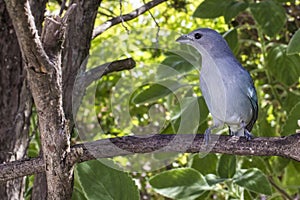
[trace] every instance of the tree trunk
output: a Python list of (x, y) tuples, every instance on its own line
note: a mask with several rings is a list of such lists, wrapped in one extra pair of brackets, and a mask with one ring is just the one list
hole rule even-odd
[[(0, 70), (1, 68), (0, 77), (0, 145), (0, 163), (8, 162), (21, 159), (25, 157), (28, 144), (29, 120), (31, 115), (32, 99), (27, 86), (27, 82), (25, 78), (26, 77), (22, 62), (22, 58), (15, 32), (4, 3), (3, 0), (0, 0)], [(8, 181), (0, 184), (0, 195), (1, 199), (14, 199), (18, 200), (23, 198), (24, 182), (24, 178), (20, 178)]]
[[(39, 173), (35, 174), (33, 188), (31, 195), (31, 199), (34, 200), (45, 200), (47, 197), (47, 187), (46, 176), (45, 172), (41, 172), (43, 173)], [(46, 6), (47, 0), (30, 0), (30, 5), (32, 13), (34, 16), (35, 22), (39, 35), (41, 35), (42, 31), (42, 23), (44, 20), (44, 14)], [(42, 152), (40, 152), (40, 155), (42, 155)]]
[[(62, 68), (63, 70), (63, 105), (66, 116), (67, 119), (71, 120), (70, 126), (73, 126), (72, 119), (72, 96), (73, 88), (76, 77), (81, 65), (86, 58), (89, 54), (90, 45), (92, 37), (93, 29), (99, 5), (100, 7), (101, 0), (86, 0), (82, 1), (76, 0), (72, 2), (77, 4), (76, 10), (70, 18), (68, 22), (66, 33), (66, 37), (63, 52)], [(69, 128), (72, 129), (72, 127)]]

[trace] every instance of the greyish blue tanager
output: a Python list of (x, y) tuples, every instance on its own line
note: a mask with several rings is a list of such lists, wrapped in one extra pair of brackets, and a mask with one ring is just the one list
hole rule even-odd
[(207, 28), (200, 28), (188, 34), (183, 35), (176, 40), (178, 42), (190, 45), (197, 49), (201, 55), (202, 65), (200, 72), (200, 87), (204, 98), (213, 119), (214, 125), (206, 130), (204, 140), (208, 143), (212, 129), (224, 126), (224, 124), (228, 125), (230, 135), (240, 136), (244, 136), (249, 140), (252, 136), (250, 132), (251, 131), (258, 116), (258, 104), (256, 91), (251, 77), (247, 70), (243, 68), (232, 52), (224, 38), (217, 31)]

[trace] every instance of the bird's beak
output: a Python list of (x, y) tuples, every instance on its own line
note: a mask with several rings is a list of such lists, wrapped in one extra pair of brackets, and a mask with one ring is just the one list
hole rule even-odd
[(183, 43), (187, 43), (191, 41), (191, 38), (187, 35), (183, 35), (181, 36), (175, 40), (177, 41), (175, 42)]

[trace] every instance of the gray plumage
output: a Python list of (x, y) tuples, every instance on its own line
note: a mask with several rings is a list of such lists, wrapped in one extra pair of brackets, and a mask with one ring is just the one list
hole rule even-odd
[(205, 135), (206, 142), (208, 142), (210, 133), (212, 129), (222, 126), (225, 124), (229, 125), (230, 134), (238, 136), (246, 136), (247, 140), (252, 138), (250, 133), (257, 118), (258, 112), (257, 95), (250, 75), (247, 70), (244, 69), (235, 57), (223, 37), (217, 32), (211, 29), (205, 28), (201, 28), (180, 37), (175, 41), (190, 45), (197, 49), (200, 53), (202, 57), (202, 67), (200, 73), (200, 87), (209, 110), (213, 117), (214, 125), (206, 130)]

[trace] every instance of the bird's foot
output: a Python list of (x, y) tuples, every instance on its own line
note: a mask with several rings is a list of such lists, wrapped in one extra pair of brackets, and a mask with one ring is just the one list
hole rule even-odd
[(204, 134), (204, 139), (205, 145), (208, 145), (210, 139), (211, 129), (212, 128), (207, 128)]
[(246, 129), (244, 129), (244, 135), (248, 141), (252, 139), (253, 139), (253, 135)]
[(233, 131), (231, 130), (230, 126), (228, 126), (229, 134), (230, 136), (234, 136), (235, 135)]

